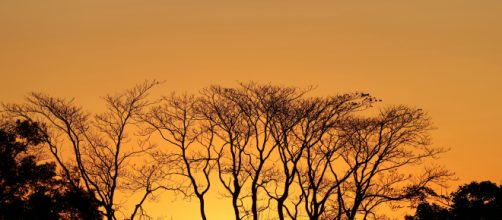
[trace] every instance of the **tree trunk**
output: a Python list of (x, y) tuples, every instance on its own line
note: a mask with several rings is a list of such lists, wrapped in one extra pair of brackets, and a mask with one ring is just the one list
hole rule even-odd
[(107, 206), (106, 208), (105, 206), (106, 216), (107, 220), (114, 220), (114, 212), (111, 206)]
[(277, 208), (279, 220), (284, 220), (284, 213), (283, 208), (284, 204), (284, 200), (282, 200), (281, 197), (278, 201), (278, 206)]
[[(257, 188), (253, 186), (252, 189), (252, 208), (253, 220), (258, 220), (258, 216), (257, 199)], [(254, 184), (256, 184), (255, 182)]]
[(204, 200), (202, 196), (200, 196), (199, 199), (200, 203), (199, 201), (200, 205), (200, 212), (202, 220), (206, 220), (207, 218), (206, 219), (205, 208), (205, 204)]
[(234, 195), (232, 198), (232, 203), (234, 211), (235, 217), (236, 220), (240, 220), (239, 208), (238, 205), (237, 200), (238, 200), (237, 196)]

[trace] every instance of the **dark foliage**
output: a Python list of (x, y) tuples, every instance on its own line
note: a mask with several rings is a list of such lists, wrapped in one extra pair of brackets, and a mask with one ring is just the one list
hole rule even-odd
[(99, 219), (101, 214), (98, 209), (99, 205), (90, 194), (78, 187), (70, 185), (66, 179), (56, 175), (56, 164), (49, 162), (41, 163), (37, 161), (32, 149), (43, 142), (46, 137), (40, 133), (38, 124), (25, 121), (22, 122), (18, 121), (15, 124), (5, 125), (0, 129), (0, 219)]
[(455, 192), (451, 194), (450, 200), (451, 204), (449, 207), (445, 207), (432, 203), (421, 203), (417, 208), (415, 216), (407, 216), (406, 220), (433, 220), (438, 219), (451, 220), (497, 220), (502, 219), (502, 186), (498, 186), (490, 181), (484, 181), (479, 183), (475, 182), (462, 186)]
[(432, 204), (424, 202), (418, 205), (415, 216), (408, 216), (404, 219), (409, 220), (449, 220), (453, 219), (453, 217), (450, 211), (446, 208), (433, 203)]

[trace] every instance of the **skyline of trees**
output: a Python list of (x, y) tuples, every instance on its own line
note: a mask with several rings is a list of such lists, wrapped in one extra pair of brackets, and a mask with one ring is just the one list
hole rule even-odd
[[(374, 104), (381, 101), (365, 93), (352, 93), (320, 97), (310, 95), (311, 88), (287, 87), (253, 83), (242, 83), (235, 87), (210, 86), (196, 94), (170, 95), (157, 99), (148, 98), (148, 93), (159, 81), (147, 81), (121, 93), (105, 96), (106, 109), (103, 113), (91, 114), (69, 99), (53, 97), (33, 92), (23, 104), (3, 104), (4, 117), (21, 119), (42, 124), (38, 131), (46, 137), (43, 142), (62, 175), (70, 180), (71, 185), (82, 186), (97, 199), (107, 219), (127, 218), (132, 219), (148, 215), (142, 204), (150, 197), (163, 191), (169, 191), (197, 199), (201, 218), (206, 219), (206, 193), (216, 185), (223, 189), (220, 193), (229, 198), (236, 219), (261, 219), (264, 211), (276, 210), (274, 216), (280, 219), (340, 219), (377, 218), (376, 210), (385, 203), (396, 207), (427, 195), (434, 186), (448, 179), (453, 174), (442, 167), (426, 163), (447, 150), (431, 146), (429, 132), (432, 128), (432, 121), (423, 110), (404, 106), (386, 106), (373, 115)], [(129, 209), (118, 206), (116, 193), (134, 193), (141, 196)], [(410, 173), (409, 168), (424, 171)], [(117, 216), (118, 211), (131, 213)]]

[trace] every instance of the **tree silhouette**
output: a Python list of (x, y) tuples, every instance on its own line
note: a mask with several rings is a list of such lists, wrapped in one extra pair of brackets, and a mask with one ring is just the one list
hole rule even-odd
[(95, 200), (93, 196), (79, 187), (72, 186), (66, 179), (57, 176), (55, 164), (51, 162), (41, 163), (37, 162), (37, 155), (34, 154), (39, 146), (46, 138), (43, 133), (39, 133), (39, 124), (26, 121), (18, 121), (15, 123), (4, 124), (0, 130), (0, 219), (95, 219), (100, 218), (99, 203)]
[[(141, 127), (141, 116), (145, 107), (151, 104), (146, 98), (150, 89), (160, 82), (154, 81), (143, 83), (121, 93), (113, 95), (108, 95), (103, 98), (106, 104), (106, 111), (92, 115), (88, 114), (71, 100), (63, 98), (56, 98), (40, 93), (32, 93), (25, 104), (4, 104), (4, 109), (9, 117), (22, 118), (26, 120), (43, 122), (46, 126), (39, 130), (45, 137), (44, 143), (48, 146), (59, 167), (73, 186), (83, 185), (86, 190), (92, 193), (103, 207), (108, 220), (117, 218), (117, 205), (116, 196), (118, 189), (131, 188), (137, 190), (142, 189), (144, 195), (151, 195), (152, 188), (159, 189), (161, 188), (151, 186), (158, 180), (162, 180), (162, 174), (154, 173), (145, 176), (141, 171), (147, 169), (150, 161), (145, 158), (144, 163), (134, 167), (135, 163), (130, 163), (132, 158), (143, 156), (154, 147), (140, 135), (131, 135), (135, 128)], [(141, 179), (134, 178), (135, 175), (145, 177)], [(139, 207), (135, 205), (136, 209), (132, 214), (136, 214)], [(141, 205), (145, 201), (143, 199), (136, 205)], [(154, 168), (153, 172), (158, 172)]]
[(217, 86), (212, 86), (202, 91), (203, 96), (200, 102), (205, 106), (205, 110), (201, 112), (205, 120), (212, 124), (212, 133), (221, 141), (219, 146), (215, 146), (217, 171), (218, 178), (224, 188), (230, 195), (234, 212), (235, 218), (240, 219), (249, 214), (245, 207), (242, 194), (245, 185), (248, 181), (251, 175), (246, 166), (249, 162), (249, 154), (247, 153), (252, 136), (252, 128), (246, 120), (245, 112), (241, 111), (241, 107), (235, 100), (240, 98), (240, 94), (238, 90), (233, 88), (225, 88)]
[(153, 129), (153, 131), (159, 133), (161, 137), (165, 142), (174, 146), (176, 150), (171, 150), (166, 146), (159, 150), (155, 156), (168, 172), (189, 180), (189, 186), (178, 186), (178, 189), (182, 190), (184, 194), (190, 196), (193, 194), (199, 201), (200, 213), (203, 220), (207, 219), (205, 209), (205, 195), (211, 187), (210, 174), (213, 167), (211, 163), (212, 158), (213, 134), (212, 125), (203, 120), (199, 110), (200, 106), (199, 100), (192, 96), (185, 95), (179, 96), (173, 94), (170, 96), (164, 97), (159, 105), (153, 106), (143, 120), (147, 122)]
[(408, 220), (450, 220), (454, 219), (452, 214), (448, 209), (437, 204), (432, 203), (432, 204), (425, 202), (421, 202), (417, 207), (415, 216), (406, 216), (405, 219)]
[(337, 185), (338, 196), (334, 202), (338, 219), (345, 217), (349, 219), (355, 219), (359, 214), (366, 218), (370, 215), (375, 215), (374, 209), (384, 203), (395, 202), (414, 199), (428, 192), (430, 184), (443, 180), (452, 175), (449, 171), (437, 166), (425, 167), (423, 172), (417, 171), (413, 174), (400, 173), (402, 168), (409, 167), (416, 167), (424, 163), (424, 160), (433, 158), (445, 151), (444, 149), (430, 146), (430, 139), (427, 132), (431, 129), (431, 122), (424, 110), (400, 106), (394, 106), (383, 109), (377, 117), (352, 117), (342, 122), (339, 142), (343, 145), (340, 156), (351, 171), (349, 180)]
[[(220, 184), (224, 190), (220, 193), (230, 198), (235, 219), (264, 219), (264, 212), (277, 211), (268, 216), (282, 219), (350, 219), (375, 217), (375, 209), (384, 204), (392, 204), (395, 208), (404, 202), (414, 200), (432, 192), (431, 185), (440, 182), (452, 174), (438, 166), (423, 166), (427, 160), (436, 158), (444, 149), (431, 146), (428, 134), (432, 122), (423, 110), (402, 106), (393, 106), (382, 109), (375, 117), (368, 112), (379, 100), (365, 93), (352, 93), (321, 97), (309, 95), (312, 88), (287, 87), (253, 83), (242, 83), (235, 87), (211, 86), (204, 89), (197, 95), (177, 95), (165, 96), (159, 101), (152, 101), (146, 97), (151, 88), (160, 83), (153, 81), (143, 83), (121, 93), (105, 96), (106, 110), (99, 114), (88, 114), (71, 100), (63, 98), (55, 98), (39, 93), (32, 93), (24, 104), (3, 104), (3, 111), (8, 117), (21, 118), (30, 122), (45, 124), (37, 129), (54, 162), (71, 189), (85, 189), (86, 194), (98, 201), (107, 219), (117, 219), (117, 213), (123, 213), (122, 218), (133, 219), (146, 214), (142, 204), (162, 190), (172, 190), (197, 199), (201, 218), (206, 219), (206, 197), (215, 184)], [(121, 192), (139, 194), (139, 199), (126, 215), (118, 204), (116, 195)], [(403, 171), (410, 168), (416, 170), (422, 167), (423, 173), (408, 174)], [(155, 143), (154, 135), (160, 136), (160, 142)]]
[(418, 205), (415, 216), (407, 216), (406, 219), (413, 220), (438, 219), (467, 220), (481, 220), (502, 219), (502, 187), (488, 181), (484, 181), (482, 182), (473, 182), (459, 187), (457, 191), (452, 193), (448, 199), (451, 205), (447, 206), (424, 202)]
[(479, 183), (475, 182), (460, 187), (458, 191), (453, 194), (452, 203), (453, 201), (452, 210), (453, 215), (458, 219), (502, 219), (502, 187), (488, 181), (484, 181)]
[(362, 110), (370, 106), (373, 101), (371, 97), (356, 93), (357, 94), (347, 94), (321, 99), (319, 98), (310, 100), (310, 107), (305, 117), (302, 121), (301, 128), (296, 136), (300, 137), (300, 143), (304, 146), (303, 163), (299, 168), (298, 181), (300, 185), (306, 212), (310, 219), (318, 219), (322, 217), (325, 212), (331, 208), (330, 200), (335, 195), (336, 189), (340, 187), (350, 176), (354, 172), (355, 168), (344, 165), (340, 163), (342, 153), (347, 146), (342, 142), (339, 133), (341, 124), (348, 119), (347, 117), (357, 111)]

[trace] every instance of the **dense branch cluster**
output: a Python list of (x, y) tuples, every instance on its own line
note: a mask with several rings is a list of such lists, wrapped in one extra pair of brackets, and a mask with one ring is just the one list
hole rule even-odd
[[(96, 197), (108, 219), (116, 219), (119, 207), (116, 197), (117, 191), (143, 192), (130, 215), (121, 216), (130, 219), (145, 215), (143, 204), (147, 198), (162, 190), (171, 190), (199, 200), (201, 219), (206, 219), (206, 194), (217, 185), (229, 197), (236, 219), (263, 219), (263, 212), (273, 210), (275, 219), (339, 219), (376, 218), (375, 210), (382, 204), (398, 205), (403, 201), (410, 201), (423, 196), (430, 190), (430, 184), (439, 182), (452, 174), (436, 166), (424, 167), (425, 161), (445, 151), (441, 148), (431, 147), (428, 134), (432, 122), (423, 110), (402, 106), (386, 107), (373, 117), (369, 111), (378, 100), (366, 93), (355, 93), (315, 98), (309, 94), (311, 88), (303, 89), (251, 83), (244, 83), (236, 87), (211, 86), (194, 95), (168, 95), (157, 101), (148, 101), (147, 92), (159, 82), (154, 81), (143, 83), (121, 94), (105, 96), (107, 110), (100, 114), (88, 114), (70, 100), (33, 93), (24, 104), (10, 104), (2, 106), (8, 117), (18, 117), (43, 124), (44, 140), (62, 173), (71, 179), (75, 186), (82, 186)], [(423, 173), (417, 174), (418, 167), (423, 167)], [(157, 136), (160, 141), (152, 145)]]

